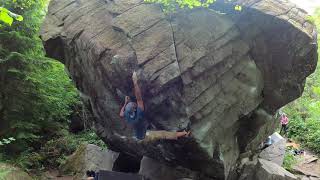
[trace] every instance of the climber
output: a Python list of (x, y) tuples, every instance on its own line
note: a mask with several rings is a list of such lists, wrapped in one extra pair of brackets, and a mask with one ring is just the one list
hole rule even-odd
[(124, 117), (128, 124), (134, 125), (133, 126), (136, 138), (140, 140), (144, 138), (146, 131), (146, 126), (143, 118), (144, 116), (144, 102), (143, 102), (140, 88), (138, 84), (137, 75), (135, 71), (132, 76), (133, 83), (134, 87), (134, 92), (137, 102), (135, 102), (131, 101), (130, 97), (128, 96), (125, 97), (125, 103), (121, 109), (120, 113), (120, 117)]
[(147, 140), (168, 139), (176, 139), (179, 137), (184, 137), (189, 135), (191, 133), (186, 131), (180, 132), (158, 131), (146, 131), (146, 123), (144, 120), (144, 113), (145, 109), (144, 107), (144, 103), (142, 99), (142, 95), (141, 90), (138, 84), (137, 73), (133, 71), (132, 79), (134, 87), (134, 91), (135, 97), (137, 102), (133, 102), (131, 98), (128, 96), (125, 97), (125, 102), (123, 106), (120, 111), (120, 117), (124, 117), (127, 123), (133, 126), (135, 134), (135, 137), (140, 140), (144, 139), (147, 134)]
[(288, 118), (284, 112), (280, 117), (281, 128), (280, 133), (281, 134), (283, 130), (285, 135), (287, 132), (287, 126), (289, 121)]

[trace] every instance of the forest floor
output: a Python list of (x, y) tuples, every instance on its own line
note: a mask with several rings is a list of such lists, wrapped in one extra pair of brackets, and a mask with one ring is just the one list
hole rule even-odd
[(44, 172), (42, 176), (42, 179), (55, 180), (72, 180), (74, 179), (73, 176), (61, 175), (58, 170), (49, 170), (45, 172)]
[[(316, 180), (320, 180), (320, 160), (318, 156), (312, 152), (308, 150), (306, 150), (305, 148), (304, 153), (301, 154), (296, 156), (297, 162), (294, 166), (293, 164), (293, 173), (294, 173), (303, 180), (307, 180), (309, 179)], [(291, 146), (297, 149), (301, 149), (300, 146), (300, 144), (293, 142), (289, 142), (291, 143), (287, 143), (287, 147)]]

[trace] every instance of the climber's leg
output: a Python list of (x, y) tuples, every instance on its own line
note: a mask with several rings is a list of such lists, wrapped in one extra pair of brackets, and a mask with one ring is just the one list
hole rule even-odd
[(148, 131), (146, 134), (146, 139), (150, 141), (158, 140), (163, 139), (167, 139), (176, 140), (180, 137), (186, 137), (191, 133), (189, 132), (184, 131), (182, 132), (178, 132), (162, 131)]
[(136, 138), (140, 140), (144, 139), (146, 134), (146, 129), (145, 125), (143, 121), (142, 121), (138, 122), (138, 123), (134, 125), (134, 130)]

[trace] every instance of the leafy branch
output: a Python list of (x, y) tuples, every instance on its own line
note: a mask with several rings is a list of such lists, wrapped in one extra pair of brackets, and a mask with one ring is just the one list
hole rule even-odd
[(10, 138), (0, 140), (0, 146), (3, 146), (9, 144), (17, 139), (13, 138), (14, 137), (8, 137)]
[[(13, 13), (7, 9), (3, 7), (0, 7), (0, 22), (1, 22), (7, 25), (11, 26), (13, 22), (14, 19), (18, 21), (23, 21), (23, 17), (20, 15)], [(0, 26), (1, 28), (1, 24)]]

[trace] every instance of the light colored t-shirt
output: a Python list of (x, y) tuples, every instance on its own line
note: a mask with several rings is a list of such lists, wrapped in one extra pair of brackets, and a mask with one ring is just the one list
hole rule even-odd
[(287, 116), (283, 116), (285, 115), (281, 116), (280, 121), (282, 125), (287, 125), (288, 124), (288, 120)]

